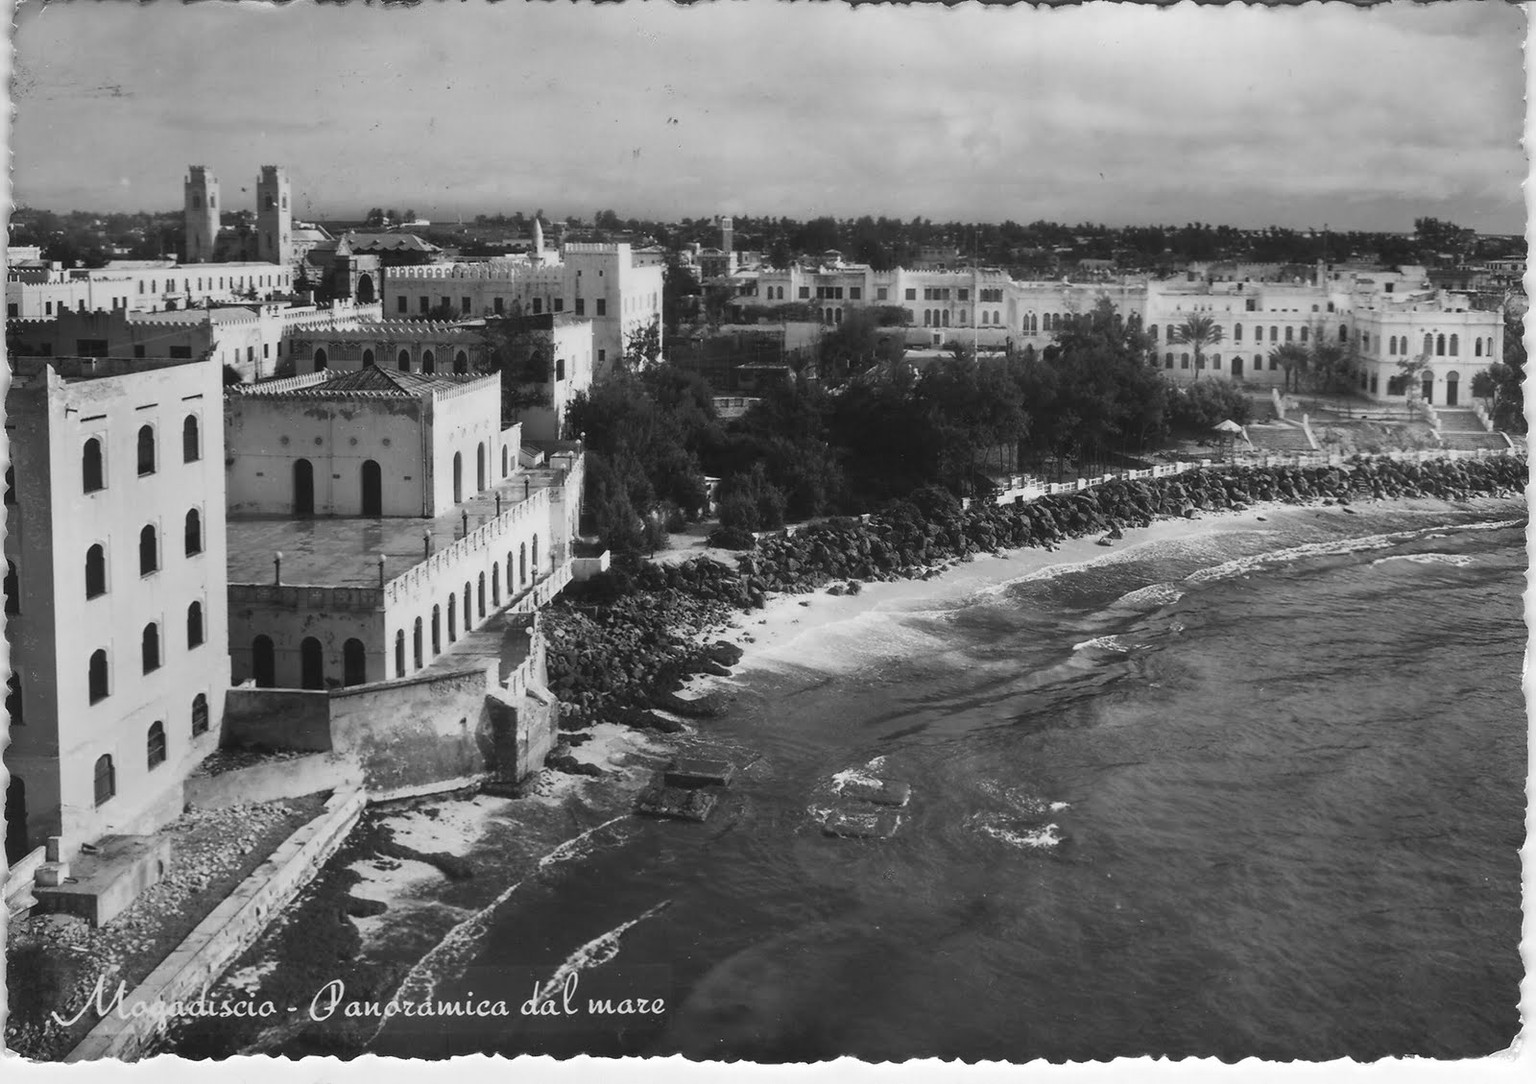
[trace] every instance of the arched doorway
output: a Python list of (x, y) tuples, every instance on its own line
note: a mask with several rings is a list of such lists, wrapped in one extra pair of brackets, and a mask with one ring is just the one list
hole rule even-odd
[(343, 649), (343, 684), (347, 686), (360, 685), (366, 683), (366, 652), (361, 639), (349, 638), (345, 643)]
[(1242, 355), (1234, 355), (1232, 361), (1232, 377), (1236, 380), (1240, 380), (1244, 378), (1244, 361)]
[(272, 640), (265, 635), (258, 635), (252, 642), (252, 675), (257, 686), (263, 688), (275, 687), (275, 652)]
[(322, 348), (317, 348), (314, 352), (313, 359), (314, 371), (318, 372), (326, 370), (328, 366), (328, 359), (326, 351)]
[(456, 353), (454, 361), (454, 374), (468, 374), (468, 361), (467, 354), (461, 350)]
[(433, 351), (427, 349), (422, 356), (422, 370), (424, 373), (431, 374), (435, 373), (435, 360)]
[(411, 371), (410, 353), (402, 348), (397, 355), (397, 367), (399, 371), (406, 372)]
[(1425, 373), (1422, 378), (1421, 389), (1422, 398), (1425, 403), (1432, 405), (1434, 401), (1433, 397), (1434, 379), (1433, 375), (1429, 373)]
[(454, 505), (463, 501), (462, 487), (463, 481), (462, 477), (463, 473), (462, 458), (461, 453), (455, 452), (453, 460), (453, 491), (452, 496)]
[(519, 548), (519, 559), (518, 563), (519, 571), (518, 582), (520, 586), (525, 585), (527, 581), (527, 553), (526, 544), (521, 544)]
[(532, 539), (531, 548), (531, 561), (534, 578), (536, 579), (540, 576), (539, 559), (539, 538), (535, 534)]
[(420, 670), (423, 665), (423, 618), (417, 617), (414, 623), (413, 647), (414, 670)]
[(486, 469), (487, 471), (486, 447), (483, 441), (477, 447), (477, 487), (476, 492), (483, 492), (487, 485)]
[(371, 274), (364, 273), (358, 277), (356, 292), (356, 300), (362, 304), (371, 304), (375, 299), (375, 288)]
[(381, 468), (377, 462), (370, 459), (363, 462), (361, 470), (362, 504), (362, 516), (382, 517), (382, 493)]
[(300, 646), (301, 660), (301, 687), (305, 689), (316, 690), (325, 688), (323, 649), (319, 640), (314, 637), (305, 637)]
[(362, 361), (362, 367), (365, 368), (375, 365), (375, 356), (374, 352), (371, 348), (363, 350)]
[(1449, 407), (1457, 407), (1459, 402), (1459, 371), (1451, 371), (1446, 374), (1445, 405)]
[(313, 465), (306, 459), (295, 460), (293, 471), (293, 508), (295, 516), (312, 516), (314, 512), (314, 476)]
[(12, 774), (6, 790), (4, 813), (6, 826), (5, 845), (7, 866), (14, 865), (28, 854), (27, 839), (27, 814), (24, 782), (20, 776)]

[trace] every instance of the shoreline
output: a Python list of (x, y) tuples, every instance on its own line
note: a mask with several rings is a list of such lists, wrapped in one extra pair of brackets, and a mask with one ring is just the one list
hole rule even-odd
[[(375, 996), (392, 996), (419, 971), (437, 972), (429, 958), (496, 908), (552, 859), (580, 861), (587, 849), (570, 845), (595, 828), (615, 824), (603, 846), (623, 846), (634, 799), (652, 772), (685, 747), (710, 735), (708, 719), (679, 720), (670, 711), (619, 706), (600, 707), (563, 722), (557, 752), (604, 773), (590, 777), (545, 767), (522, 798), (499, 798), (473, 792), (377, 806), (334, 863), (322, 871), (315, 891), (333, 901), (366, 903), (341, 917)], [(1113, 520), (1048, 542), (979, 551), (923, 565), (909, 565), (841, 595), (827, 589), (851, 580), (843, 575), (750, 599), (746, 608), (681, 595), (696, 625), (660, 649), (696, 661), (706, 645), (726, 641), (742, 652), (726, 672), (679, 671), (671, 685), (687, 699), (719, 693), (727, 706), (733, 689), (763, 673), (805, 664), (815, 633), (872, 611), (968, 595), (1056, 569), (1079, 568), (1097, 561), (1123, 560), (1143, 547), (1231, 532), (1265, 529), (1265, 524), (1314, 515), (1359, 516), (1366, 531), (1373, 511), (1491, 514), (1526, 509), (1524, 491), (1503, 485), (1506, 495), (1365, 497), (1358, 505), (1321, 498), (1244, 502), (1242, 507), (1161, 513), (1139, 524)], [(268, 936), (219, 983), (242, 990), (303, 980), (302, 942), (281, 936), (302, 915), (296, 907), (277, 920)], [(322, 1028), (298, 1041), (313, 1051), (362, 1053), (371, 1035)], [(445, 854), (474, 868), (480, 882), (458, 883), (421, 854)], [(676, 578), (666, 589), (634, 591), (654, 609), (679, 598)], [(251, 1036), (243, 1054), (294, 1040), (295, 1033)], [(669, 717), (674, 725), (663, 729), (644, 725), (638, 715)], [(1106, 548), (1097, 539), (1105, 525), (1122, 535)], [(982, 513), (1002, 517), (1013, 511), (1005, 506)], [(480, 903), (465, 901), (466, 883)], [(392, 853), (391, 843), (415, 853)], [(510, 862), (504, 850), (515, 839)]]

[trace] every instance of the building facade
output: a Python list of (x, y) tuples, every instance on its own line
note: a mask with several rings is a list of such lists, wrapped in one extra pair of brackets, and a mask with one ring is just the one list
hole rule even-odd
[(293, 268), (257, 262), (239, 262), (86, 269), (16, 269), (7, 271), (6, 296), (8, 318), (47, 319), (66, 311), (89, 312), (122, 309), (128, 311), (160, 311), (184, 309), (214, 303), (272, 299), (292, 293)]
[(147, 832), (181, 814), (183, 780), (216, 744), (228, 680), (223, 442), (219, 369), (205, 360), (17, 359), (5, 406), (11, 465), (6, 511), (10, 743), (3, 756), (12, 780), (7, 798), (8, 846), (35, 847), (58, 835), (67, 854), (103, 835)]
[(219, 182), (213, 171), (205, 166), (190, 166), (184, 182), (185, 261), (189, 263), (206, 263), (214, 260), (220, 225), (220, 203)]

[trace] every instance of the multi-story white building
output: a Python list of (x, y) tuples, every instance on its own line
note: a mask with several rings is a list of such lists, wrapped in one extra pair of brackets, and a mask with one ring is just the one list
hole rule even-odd
[(147, 267), (110, 267), (91, 269), (8, 269), (6, 292), (7, 318), (50, 318), (66, 311), (159, 311), (190, 308), (210, 302), (233, 302), (243, 300), (267, 300), (292, 293), (293, 271), (291, 266), (252, 262), (229, 263), (163, 264)]
[(270, 378), (291, 354), (293, 336), (321, 329), (354, 328), (378, 319), (379, 306), (338, 302), (326, 307), (249, 303), (197, 309), (142, 313), (123, 309), (89, 312), (66, 311), (50, 319), (17, 319), (7, 323), (7, 339), (21, 355), (183, 359), (207, 356), (221, 367), (227, 366), (247, 382)]
[[(1472, 375), (1502, 356), (1503, 313), (1473, 306), (1470, 297), (1433, 288), (1423, 267), (1386, 271), (1370, 268), (1319, 266), (1307, 282), (1272, 274), (1264, 281), (1198, 278), (1082, 284), (1014, 281), (998, 269), (880, 272), (835, 260), (737, 275), (737, 295), (767, 306), (811, 305), (826, 324), (842, 323), (846, 311), (871, 306), (898, 306), (904, 310), (909, 344), (940, 345), (951, 340), (993, 348), (1049, 345), (1073, 313), (1087, 313), (1106, 298), (1123, 317), (1139, 317), (1152, 340), (1153, 360), (1175, 381), (1207, 376), (1266, 386), (1282, 384), (1286, 375), (1272, 351), (1286, 343), (1315, 344), (1320, 338), (1344, 346), (1358, 362), (1360, 393), (1372, 399), (1403, 398), (1411, 391), (1438, 405), (1466, 405)], [(1222, 335), (1196, 355), (1192, 347), (1178, 341), (1178, 327), (1193, 315), (1209, 316)], [(1423, 355), (1428, 366), (1415, 389), (1402, 377), (1400, 363)]]
[(223, 437), (220, 369), (204, 359), (14, 359), (5, 422), (11, 461), (7, 499), (7, 635), (10, 651), (7, 841), (10, 856), (60, 836), (65, 857), (102, 835), (147, 833), (181, 813), (184, 777), (216, 746), (228, 680)]
[(628, 244), (568, 244), (557, 254), (546, 252), (532, 256), (391, 268), (383, 287), (384, 313), (391, 317), (422, 316), (444, 307), (463, 317), (516, 316), (562, 313), (591, 320), (596, 372), (604, 373), (618, 363), (635, 337), (654, 325), (659, 344), (664, 267), (638, 261)]
[(413, 677), (491, 616), (568, 571), (585, 467), (579, 449), (562, 450), (535, 470), (520, 467), (521, 440), (517, 427), (501, 428), (499, 378), (408, 373), (374, 367), (347, 372), (323, 372), (229, 390), (227, 401), (230, 524), (230, 649), (234, 679), (267, 686), (321, 689)]

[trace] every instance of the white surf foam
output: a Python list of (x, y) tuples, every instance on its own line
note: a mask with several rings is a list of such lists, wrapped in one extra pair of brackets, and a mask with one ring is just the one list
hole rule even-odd
[(669, 899), (652, 907), (636, 917), (621, 924), (582, 945), (567, 958), (539, 990), (538, 1001), (551, 1000), (563, 987), (569, 977), (582, 971), (597, 967), (610, 961), (618, 955), (622, 936), (634, 926), (666, 909), (673, 902)]
[(1109, 609), (1124, 609), (1140, 611), (1151, 611), (1173, 604), (1183, 597), (1186, 592), (1184, 587), (1176, 583), (1165, 582), (1153, 584), (1127, 593), (1110, 605)]
[(1053, 823), (1036, 826), (1027, 826), (1009, 822), (1006, 817), (984, 812), (969, 819), (969, 826), (984, 835), (1018, 849), (1036, 852), (1056, 848), (1063, 840), (1059, 826)]
[[(417, 1002), (432, 998), (443, 978), (462, 969), (477, 952), (492, 923), (499, 908), (523, 886), (554, 865), (586, 856), (594, 846), (592, 837), (614, 825), (631, 819), (626, 813), (599, 824), (566, 841), (539, 859), (534, 871), (527, 877), (509, 886), (494, 901), (451, 929), (439, 943), (417, 962), (404, 979), (396, 994), (395, 1000)], [(381, 1020), (375, 1036), (385, 1023)]]
[(1127, 653), (1131, 652), (1131, 647), (1120, 640), (1118, 636), (1112, 635), (1107, 635), (1094, 638), (1074, 644), (1072, 648), (1074, 652), (1091, 649), (1095, 649), (1120, 653)]
[(1471, 555), (1438, 553), (1429, 553), (1394, 555), (1377, 559), (1371, 562), (1372, 566), (1393, 562), (1404, 562), (1416, 564), (1444, 564), (1464, 568), (1476, 562)]

